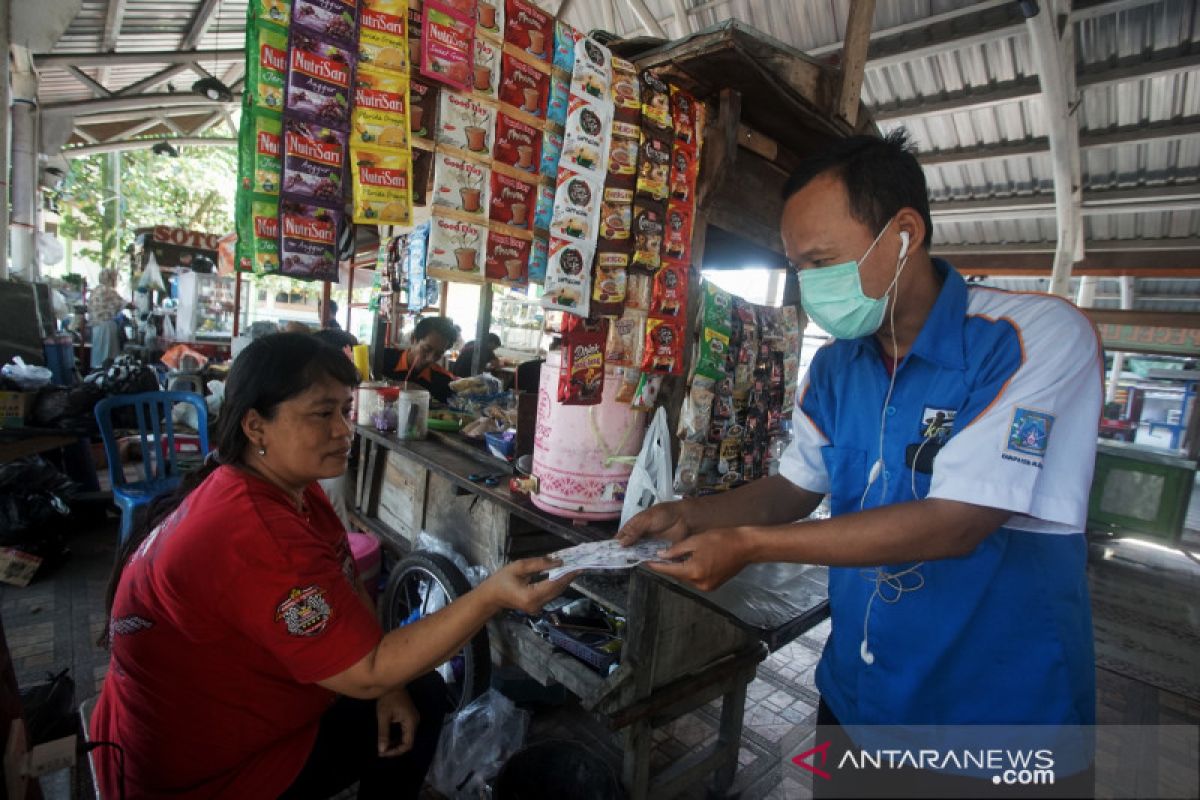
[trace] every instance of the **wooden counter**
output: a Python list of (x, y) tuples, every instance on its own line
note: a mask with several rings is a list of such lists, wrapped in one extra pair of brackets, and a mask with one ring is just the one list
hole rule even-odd
[[(828, 616), (825, 569), (798, 565), (761, 565), (752, 567), (716, 592), (703, 592), (640, 567), (625, 573), (580, 576), (572, 587), (628, 620), (620, 665), (608, 677), (553, 646), (515, 616), (498, 617), (487, 626), (494, 660), (514, 663), (543, 684), (560, 683), (579, 697), (585, 707), (607, 717), (614, 728), (625, 728), (624, 782), (632, 798), (667, 797), (710, 775), (717, 793), (727, 793), (736, 772), (746, 688), (767, 652), (786, 643)], [(507, 488), (511, 467), (458, 437), (433, 433), (429, 440), (403, 442), (360, 426), (355, 498), (356, 514), (394, 550), (407, 553), (422, 530), (453, 546), (472, 563), (494, 570), (514, 559), (548, 553), (568, 545), (612, 538), (617, 523), (579, 525), (536, 508), (529, 500), (512, 495)], [(652, 777), (649, 770), (652, 730), (716, 698), (723, 702), (717, 743)], [(501, 476), (494, 489), (469, 476)]]

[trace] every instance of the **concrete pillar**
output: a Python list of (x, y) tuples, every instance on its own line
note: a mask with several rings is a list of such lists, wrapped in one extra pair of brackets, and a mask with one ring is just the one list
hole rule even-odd
[(32, 282), (38, 279), (37, 255), (35, 246), (37, 193), (37, 136), (36, 77), (31, 73), (14, 73), (12, 77), (11, 136), (11, 208), (10, 225), (12, 274)]
[(10, 201), (9, 170), (10, 152), (9, 134), (10, 122), (9, 112), (11, 101), (9, 52), (10, 48), (10, 5), (6, 2), (0, 5), (0, 198), (3, 202), (3, 209), (0, 209), (0, 280), (6, 280), (9, 275), (8, 243), (9, 239), (9, 221), (7, 209)]

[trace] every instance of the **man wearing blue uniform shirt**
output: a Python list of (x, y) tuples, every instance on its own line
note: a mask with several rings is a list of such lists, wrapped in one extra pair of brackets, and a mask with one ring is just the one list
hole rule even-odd
[[(1092, 325), (1073, 305), (1059, 298), (969, 286), (951, 265), (928, 254), (932, 231), (925, 177), (902, 132), (883, 139), (852, 136), (804, 163), (787, 183), (781, 225), (786, 254), (799, 273), (802, 303), (810, 318), (836, 338), (817, 353), (797, 392), (793, 442), (781, 460), (780, 473), (725, 494), (656, 505), (631, 520), (618, 535), (626, 544), (648, 535), (677, 542), (665, 555), (686, 560), (652, 568), (710, 590), (753, 562), (828, 564), (832, 630), (817, 670), (821, 722), (849, 725), (1091, 725), (1095, 718), (1094, 660), (1084, 530), (1102, 399), (1103, 356)], [(829, 494), (832, 518), (798, 524)]]

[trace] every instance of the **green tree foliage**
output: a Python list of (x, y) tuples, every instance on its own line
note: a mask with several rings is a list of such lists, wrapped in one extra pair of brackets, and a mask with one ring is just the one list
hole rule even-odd
[(80, 247), (79, 253), (104, 265), (115, 263), (116, 255), (132, 244), (136, 228), (164, 225), (223, 235), (233, 230), (237, 156), (235, 148), (190, 146), (182, 148), (178, 158), (156, 155), (149, 148), (120, 152), (120, 225), (115, 227), (118, 205), (112, 198), (108, 153), (73, 159), (59, 201), (63, 237), (98, 245)]

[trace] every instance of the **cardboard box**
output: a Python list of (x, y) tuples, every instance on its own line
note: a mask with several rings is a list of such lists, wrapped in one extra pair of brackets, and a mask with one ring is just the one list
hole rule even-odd
[(37, 393), (33, 392), (0, 391), (0, 428), (10, 428), (23, 427), (32, 414)]

